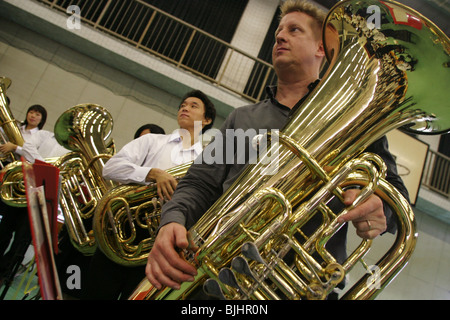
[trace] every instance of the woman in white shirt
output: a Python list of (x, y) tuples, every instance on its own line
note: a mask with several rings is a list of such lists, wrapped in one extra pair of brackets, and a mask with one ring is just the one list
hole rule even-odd
[(33, 105), (28, 109), (26, 118), (20, 127), (24, 141), (23, 146), (19, 146), (12, 143), (8, 142), (0, 146), (0, 152), (4, 153), (13, 152), (19, 156), (23, 156), (28, 161), (33, 164), (36, 159), (43, 161), (47, 158), (54, 157), (59, 157), (70, 151), (58, 144), (53, 132), (42, 129), (46, 121), (47, 115), (46, 109), (40, 105)]
[[(29, 107), (27, 111), (26, 117), (22, 124), (18, 125), (22, 134), (25, 143), (26, 142), (31, 139), (32, 136), (42, 129), (46, 122), (47, 116), (47, 110), (42, 106), (37, 104)], [(10, 152), (14, 152), (20, 156), (24, 155), (23, 146), (19, 146), (11, 142), (7, 142), (0, 146), (0, 153), (6, 154)]]

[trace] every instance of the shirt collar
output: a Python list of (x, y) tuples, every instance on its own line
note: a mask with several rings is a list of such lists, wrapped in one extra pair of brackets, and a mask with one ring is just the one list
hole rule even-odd
[(24, 132), (27, 131), (31, 133), (34, 133), (40, 130), (39, 127), (36, 127), (32, 129), (28, 130), (26, 130), (26, 125), (22, 125), (22, 127), (21, 125), (22, 129)]
[(175, 130), (174, 130), (172, 134), (171, 134), (169, 138), (169, 142), (176, 141), (181, 141), (181, 136), (180, 131), (181, 130), (177, 129)]
[[(277, 86), (275, 85), (271, 85), (266, 87), (266, 92), (273, 103), (278, 105), (282, 105), (275, 98), (277, 90)], [(299, 100), (299, 102), (304, 100), (309, 94), (317, 85), (320, 81), (320, 79), (318, 79), (308, 85), (308, 92), (303, 98)]]
[(194, 148), (193, 149), (197, 155), (201, 153), (203, 151), (203, 147), (201, 141), (201, 139), (200, 139), (190, 148)]

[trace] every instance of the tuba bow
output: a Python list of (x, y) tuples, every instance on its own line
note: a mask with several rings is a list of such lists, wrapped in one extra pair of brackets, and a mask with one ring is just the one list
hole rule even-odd
[(113, 124), (112, 117), (106, 109), (96, 104), (80, 104), (69, 109), (62, 114), (55, 124), (54, 132), (57, 140), (62, 146), (71, 151), (58, 159), (54, 165), (60, 169), (61, 181), (61, 192), (60, 203), (68, 233), (72, 243), (77, 250), (86, 255), (92, 255), (97, 247), (92, 227), (92, 218), (98, 202), (109, 189), (116, 184), (102, 177), (102, 172), (105, 162), (116, 152), (111, 135)]
[[(23, 183), (23, 179), (21, 162), (13, 152), (0, 156), (0, 165), (2, 165), (0, 191), (2, 201), (11, 206), (18, 207), (25, 207), (27, 204), (25, 187)], [(9, 141), (19, 146), (24, 145), (24, 140), (19, 127), (11, 112), (6, 94), (6, 90), (11, 86), (11, 79), (4, 77), (0, 77), (0, 143), (4, 144)], [(7, 165), (3, 167), (3, 161), (9, 162)]]
[[(372, 241), (363, 240), (344, 262), (338, 262), (327, 250), (327, 242), (343, 226), (337, 219), (352, 207), (334, 213), (327, 204), (331, 198), (341, 199), (344, 187), (356, 185), (362, 189), (359, 197), (353, 205), (359, 203), (374, 192), (389, 204), (397, 217), (398, 225), (396, 240), (389, 250), (376, 264), (380, 271), (379, 286), (371, 286), (366, 274), (342, 296), (349, 299), (373, 299), (406, 264), (414, 249), (417, 237), (413, 212), (407, 200), (384, 179), (384, 165), (376, 156), (362, 153), (368, 146), (389, 131), (401, 127), (416, 133), (437, 134), (450, 131), (450, 119), (448, 115), (447, 88), (450, 78), (449, 62), (450, 44), (448, 37), (424, 16), (402, 4), (391, 1), (339, 1), (328, 13), (323, 30), (324, 43), (330, 67), (322, 80), (285, 126), (276, 139), (272, 136), (268, 153), (255, 164), (250, 164), (235, 182), (187, 233), (197, 251), (184, 253), (187, 260), (197, 267), (198, 275), (193, 283), (183, 283), (180, 290), (153, 288), (145, 279), (129, 299), (181, 299), (189, 297), (191, 291), (200, 286), (209, 294), (225, 299), (321, 299), (326, 297), (368, 251)], [(381, 24), (372, 29), (367, 23), (369, 6), (378, 6)], [(278, 170), (272, 175), (261, 175), (268, 167), (267, 156), (277, 154)], [(314, 217), (319, 217), (322, 222), (314, 232), (306, 234), (302, 229)], [(294, 255), (294, 262), (288, 260), (288, 253)], [(331, 172), (326, 172), (325, 167), (334, 168)]]

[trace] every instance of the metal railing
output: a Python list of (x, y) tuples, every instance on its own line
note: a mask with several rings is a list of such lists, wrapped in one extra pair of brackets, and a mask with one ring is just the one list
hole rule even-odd
[(432, 190), (450, 199), (450, 158), (438, 152), (433, 151), (429, 149), (426, 162), (424, 167), (424, 171), (422, 180), (422, 184)]
[(188, 71), (216, 85), (227, 89), (251, 101), (258, 101), (264, 98), (264, 91), (265, 85), (276, 83), (276, 76), (271, 64), (250, 55), (232, 46), (228, 43), (153, 6), (139, 0), (34, 0), (50, 6), (50, 8), (67, 13), (68, 6), (77, 6), (80, 10), (80, 18), (84, 23), (124, 41), (144, 51), (152, 54), (180, 68)]

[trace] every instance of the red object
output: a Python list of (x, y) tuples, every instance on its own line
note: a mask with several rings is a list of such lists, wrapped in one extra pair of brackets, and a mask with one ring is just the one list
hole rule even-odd
[[(423, 24), (419, 17), (414, 16), (414, 15), (409, 13), (393, 4), (388, 4), (383, 1), (379, 1), (382, 3), (388, 8), (394, 20), (395, 25), (396, 24), (400, 24), (407, 25), (416, 29), (421, 30), (423, 25)], [(397, 8), (399, 9), (401, 10), (397, 10)]]
[(54, 249), (55, 254), (58, 254), (58, 225), (57, 221), (58, 211), (59, 183), (59, 170), (58, 168), (43, 161), (35, 160), (35, 163), (33, 165), (36, 187), (44, 186), (45, 196), (47, 207), (48, 214), (49, 214), (52, 237), (53, 251)]
[(31, 233), (35, 252), (35, 257), (39, 279), (41, 295), (43, 300), (62, 300), (62, 294), (55, 262), (54, 255), (58, 248), (57, 238), (58, 228), (57, 224), (58, 204), (59, 176), (59, 169), (47, 163), (41, 161), (37, 161), (32, 165), (22, 158), (23, 179), (25, 184)]

